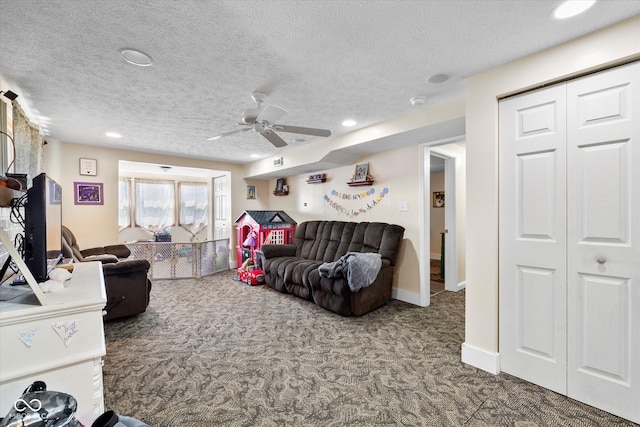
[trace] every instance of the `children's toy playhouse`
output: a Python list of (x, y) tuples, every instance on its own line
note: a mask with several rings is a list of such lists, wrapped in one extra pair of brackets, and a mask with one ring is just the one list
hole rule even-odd
[(283, 211), (259, 211), (250, 210), (242, 212), (244, 213), (235, 221), (237, 233), (237, 258), (239, 268), (249, 257), (257, 267), (260, 262), (256, 257), (256, 253), (263, 244), (292, 244), (294, 240), (294, 234), (297, 223), (287, 214)]

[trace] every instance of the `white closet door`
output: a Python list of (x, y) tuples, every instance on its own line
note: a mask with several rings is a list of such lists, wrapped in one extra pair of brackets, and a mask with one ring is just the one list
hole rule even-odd
[(568, 396), (640, 423), (640, 62), (571, 81), (567, 86), (568, 112), (568, 176)]
[(565, 84), (505, 100), (500, 102), (500, 270), (500, 340), (501, 370), (560, 393), (566, 394), (566, 150), (566, 101)]

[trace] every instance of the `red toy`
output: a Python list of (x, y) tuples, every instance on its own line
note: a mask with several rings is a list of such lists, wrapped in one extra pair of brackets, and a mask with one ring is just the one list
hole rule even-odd
[(264, 275), (264, 271), (260, 269), (254, 268), (247, 269), (238, 269), (238, 279), (248, 285), (261, 285), (265, 283)]

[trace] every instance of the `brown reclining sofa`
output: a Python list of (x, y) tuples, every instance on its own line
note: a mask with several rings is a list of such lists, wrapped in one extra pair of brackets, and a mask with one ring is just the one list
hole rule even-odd
[[(265, 273), (265, 281), (268, 286), (282, 293), (290, 293), (307, 300), (314, 301), (318, 306), (344, 316), (360, 316), (382, 306), (391, 300), (394, 268), (403, 237), (404, 228), (398, 225), (374, 222), (309, 221), (299, 224), (296, 230), (293, 244), (278, 244), (262, 245), (262, 267)], [(342, 259), (348, 253), (378, 253), (381, 257), (382, 264), (373, 284), (353, 292), (346, 277), (322, 277), (318, 268), (329, 263), (334, 263)]]

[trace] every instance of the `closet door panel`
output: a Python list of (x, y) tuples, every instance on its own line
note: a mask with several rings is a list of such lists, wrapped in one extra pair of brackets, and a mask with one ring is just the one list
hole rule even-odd
[(501, 370), (561, 393), (566, 393), (566, 181), (565, 177), (566, 149), (565, 85), (500, 101), (500, 294), (500, 340)]
[(576, 80), (567, 84), (568, 120), (567, 170), (568, 232), (568, 274), (568, 393), (571, 397), (634, 421), (640, 422), (640, 310), (640, 78), (640, 63), (635, 63)]

